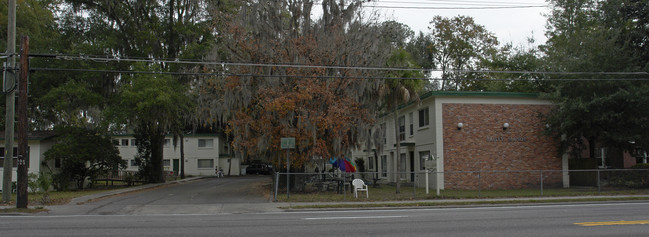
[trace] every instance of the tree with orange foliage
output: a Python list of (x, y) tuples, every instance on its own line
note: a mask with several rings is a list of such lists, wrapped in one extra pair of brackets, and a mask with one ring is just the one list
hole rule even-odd
[(329, 157), (348, 152), (370, 137), (370, 129), (380, 102), (379, 91), (383, 80), (367, 78), (382, 75), (375, 70), (362, 70), (357, 67), (376, 65), (384, 65), (393, 50), (389, 39), (385, 39), (375, 18), (365, 19), (359, 13), (363, 1), (341, 1), (326, 0), (321, 3), (324, 13), (317, 21), (311, 21), (311, 11), (314, 1), (251, 1), (243, 5), (236, 16), (230, 16), (229, 31), (219, 37), (224, 47), (212, 56), (236, 62), (245, 62), (245, 66), (230, 65), (221, 67), (224, 76), (215, 77), (200, 81), (198, 118), (205, 123), (221, 122), (227, 125), (227, 131), (233, 138), (232, 147), (250, 156), (267, 156), (278, 162), (284, 153), (280, 147), (280, 138), (285, 137), (295, 137), (296, 149), (291, 151), (291, 166), (300, 167), (314, 157)]

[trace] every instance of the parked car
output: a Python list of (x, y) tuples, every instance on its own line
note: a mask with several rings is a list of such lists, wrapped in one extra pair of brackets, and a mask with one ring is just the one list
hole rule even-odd
[(265, 164), (261, 163), (259, 164), (252, 164), (246, 168), (246, 173), (249, 174), (270, 174), (274, 171), (272, 171), (272, 166), (269, 164)]

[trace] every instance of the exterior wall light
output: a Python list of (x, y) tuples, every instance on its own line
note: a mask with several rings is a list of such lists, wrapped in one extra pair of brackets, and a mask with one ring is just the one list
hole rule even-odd
[(504, 123), (503, 126), (503, 130), (507, 130), (509, 127), (510, 126), (509, 123)]
[(463, 122), (462, 124), (461, 122), (457, 124), (457, 129), (460, 130), (463, 128)]

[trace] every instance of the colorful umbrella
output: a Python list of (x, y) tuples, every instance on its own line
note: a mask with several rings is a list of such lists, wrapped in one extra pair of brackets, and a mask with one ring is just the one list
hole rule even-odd
[(337, 168), (344, 172), (356, 172), (356, 168), (354, 163), (349, 161), (348, 159), (342, 159), (335, 157), (329, 159), (329, 163), (335, 168)]

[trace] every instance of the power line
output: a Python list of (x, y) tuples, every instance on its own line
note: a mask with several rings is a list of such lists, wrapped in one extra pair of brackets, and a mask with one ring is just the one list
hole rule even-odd
[(77, 72), (111, 73), (124, 74), (148, 74), (171, 75), (198, 76), (222, 76), (227, 77), (231, 76), (238, 77), (249, 77), (272, 78), (299, 78), (322, 79), (347, 79), (370, 80), (424, 80), (441, 81), (445, 80), (452, 81), (649, 81), (649, 78), (585, 78), (581, 79), (569, 78), (532, 78), (528, 79), (520, 78), (474, 78), (454, 79), (432, 78), (416, 78), (394, 77), (376, 77), (372, 76), (368, 77), (364, 76), (324, 76), (302, 75), (276, 75), (254, 74), (220, 73), (208, 73), (186, 72), (173, 72), (151, 71), (117, 70), (85, 69), (55, 68), (31, 68), (31, 71), (54, 71)]
[[(428, 10), (479, 10), (502, 9), (538, 8), (544, 8), (549, 6), (547, 4), (543, 4), (527, 2), (517, 2), (495, 1), (463, 1), (459, 0), (451, 1), (447, 0), (435, 1), (436, 0), (428, 1), (411, 1), (377, 1), (362, 5), (359, 7), (368, 8), (393, 9), (405, 9)], [(319, 1), (316, 5), (323, 5)]]
[(371, 8), (394, 9), (404, 9), (427, 10), (482, 10), (505, 9), (512, 9), (533, 8), (544, 8), (548, 6), (542, 5), (517, 6), (494, 6), (472, 7), (432, 7), (410, 6), (393, 6), (379, 5), (374, 6), (362, 6), (364, 7)]
[[(426, 69), (390, 67), (366, 66), (354, 66), (322, 65), (299, 64), (289, 63), (254, 63), (248, 62), (200, 61), (173, 59), (157, 59), (145, 58), (123, 57), (110, 57), (88, 56), (61, 55), (45, 54), (34, 54), (35, 57), (44, 57), (68, 60), (84, 60), (98, 62), (139, 62), (150, 63), (185, 64), (211, 66), (220, 66), (224, 68), (227, 66), (242, 66), (265, 67), (290, 68), (344, 69), (349, 70), (370, 70), (393, 71), (405, 71), (440, 72), (444, 71), (440, 69)], [(567, 72), (545, 71), (522, 71), (500, 70), (448, 70), (448, 72), (461, 73), (495, 73), (518, 74), (536, 74), (559, 75), (649, 75), (649, 72)]]
[[(284, 68), (296, 68), (319, 69), (357, 70), (401, 71), (418, 71), (428, 73), (440, 73), (445, 72), (441, 69), (404, 68), (396, 67), (362, 66), (319, 65), (284, 63), (260, 63), (244, 62), (202, 61), (187, 59), (152, 59), (148, 58), (116, 57), (82, 56), (67, 55), (47, 54), (34, 54), (33, 57), (42, 57), (59, 59), (64, 60), (82, 60), (98, 62), (134, 62), (153, 63), (176, 64), (202, 65), (205, 66), (220, 66), (223, 68), (233, 66), (267, 67)], [(446, 72), (459, 73), (491, 73), (514, 74), (531, 74), (554, 75), (641, 75), (639, 76), (649, 75), (649, 72), (568, 72), (546, 71), (522, 71), (500, 70), (449, 70)]]

